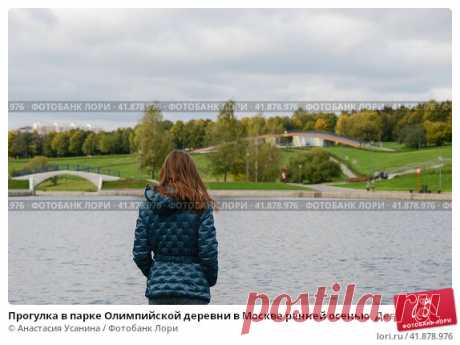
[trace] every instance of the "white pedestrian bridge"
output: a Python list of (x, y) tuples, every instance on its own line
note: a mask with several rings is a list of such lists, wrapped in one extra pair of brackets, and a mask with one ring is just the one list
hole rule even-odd
[(115, 181), (120, 179), (121, 177), (85, 171), (63, 170), (56, 170), (52, 171), (41, 172), (24, 175), (13, 177), (13, 179), (18, 180), (29, 180), (29, 190), (34, 191), (37, 185), (44, 181), (53, 177), (58, 176), (68, 175), (77, 176), (87, 180), (96, 186), (98, 192), (102, 189), (102, 185), (104, 181)]

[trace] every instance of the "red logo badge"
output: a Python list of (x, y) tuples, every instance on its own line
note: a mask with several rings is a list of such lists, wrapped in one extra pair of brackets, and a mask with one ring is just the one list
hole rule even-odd
[(418, 329), (452, 325), (457, 323), (454, 299), (453, 288), (448, 288), (439, 290), (411, 293), (395, 295), (394, 298), (397, 327), (398, 331), (408, 331)]

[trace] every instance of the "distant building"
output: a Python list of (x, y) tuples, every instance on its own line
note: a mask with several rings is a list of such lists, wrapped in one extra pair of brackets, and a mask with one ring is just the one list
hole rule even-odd
[(42, 135), (52, 132), (56, 132), (67, 131), (73, 129), (78, 129), (90, 131), (95, 132), (99, 132), (103, 130), (90, 124), (86, 124), (82, 126), (75, 125), (74, 123), (67, 124), (59, 124), (55, 122), (51, 125), (47, 124), (43, 125), (37, 122), (31, 126), (27, 126), (21, 127), (16, 130), (19, 132), (29, 132), (27, 133), (35, 132)]
[(33, 131), (33, 127), (31, 126), (23, 126), (25, 127), (21, 127), (16, 130), (19, 132), (26, 133), (31, 132)]
[(322, 147), (340, 144), (355, 147), (362, 147), (362, 143), (360, 141), (326, 132), (306, 131), (304, 132), (287, 132), (280, 134), (270, 134), (259, 136), (263, 141), (268, 142), (281, 147)]

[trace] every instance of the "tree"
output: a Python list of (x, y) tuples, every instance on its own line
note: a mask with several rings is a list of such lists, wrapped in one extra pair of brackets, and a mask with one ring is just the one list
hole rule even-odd
[(255, 116), (250, 117), (246, 117), (242, 119), (240, 121), (246, 136), (248, 136), (252, 137), (265, 134), (267, 132), (266, 127), (266, 122), (264, 117), (260, 114), (256, 114)]
[(186, 146), (186, 134), (184, 122), (180, 120), (179, 120), (175, 122), (170, 131), (171, 133), (173, 144), (176, 149), (184, 149)]
[(214, 127), (214, 131), (213, 135), (216, 143), (226, 143), (234, 141), (240, 138), (242, 133), (242, 129), (240, 124), (234, 115), (235, 101), (229, 101), (224, 104), (218, 115), (217, 120)]
[(350, 129), (351, 125), (350, 116), (348, 113), (342, 113), (339, 117), (336, 124), (335, 130), (336, 134), (344, 136), (350, 136)]
[(138, 151), (138, 145), (136, 137), (136, 131), (138, 130), (139, 124), (137, 124), (134, 128), (129, 134), (129, 147), (130, 153), (137, 153)]
[(77, 156), (82, 154), (82, 147), (84, 142), (86, 138), (86, 134), (81, 130), (77, 129), (76, 130), (72, 130), (70, 133), (68, 150), (69, 154)]
[[(337, 121), (337, 117), (336, 114), (332, 113), (320, 113), (316, 115), (315, 126), (315, 130), (333, 132), (336, 126)], [(322, 120), (321, 121), (317, 124), (318, 120)]]
[(427, 120), (423, 124), (426, 134), (426, 140), (428, 145), (434, 145), (438, 146), (443, 144), (448, 141), (451, 133), (449, 135), (449, 127), (446, 122), (436, 121), (432, 121)]
[(441, 102), (439, 103), (434, 100), (431, 100), (423, 104), (423, 121), (442, 122), (447, 122), (449, 115), (452, 111), (451, 102)]
[(97, 139), (97, 143), (98, 151), (103, 154), (108, 154), (115, 153), (116, 149), (116, 141), (115, 134), (112, 132), (102, 132), (98, 134)]
[(86, 136), (85, 140), (83, 143), (82, 148), (82, 152), (86, 155), (91, 156), (89, 155), (94, 155), (97, 151), (97, 138), (96, 134), (92, 132)]
[(404, 127), (401, 131), (400, 136), (400, 142), (405, 144), (407, 147), (420, 149), (426, 145), (426, 133), (424, 127), (419, 124), (415, 124), (417, 125), (412, 125)]
[(206, 128), (207, 122), (201, 119), (191, 120), (186, 123), (184, 127), (184, 131), (185, 147), (187, 148), (194, 149), (200, 147), (202, 147), (205, 141), (206, 132)]
[(210, 121), (209, 123), (208, 121), (205, 131), (205, 136), (204, 141), (206, 144), (206, 146), (209, 146), (217, 144), (220, 140), (216, 135), (217, 131), (216, 127), (216, 122), (214, 121)]
[(318, 131), (323, 131), (327, 130), (327, 124), (324, 118), (318, 118), (315, 122), (314, 129)]
[(65, 156), (68, 154), (69, 138), (67, 133), (65, 132), (58, 132), (54, 137), (51, 143), (52, 150), (56, 152), (57, 156)]
[(266, 121), (266, 129), (267, 133), (274, 134), (279, 134), (283, 133), (286, 129), (284, 126), (284, 122), (282, 118), (278, 116), (274, 116), (276, 117), (269, 117)]
[(382, 136), (383, 130), (383, 125), (381, 119), (376, 112), (372, 111), (363, 111), (352, 115), (351, 119), (350, 132), (350, 136), (356, 139), (364, 141), (380, 141)]
[(288, 180), (294, 182), (320, 183), (330, 181), (335, 177), (340, 176), (341, 172), (340, 166), (335, 162), (330, 160), (330, 155), (325, 151), (319, 148), (310, 150), (307, 154), (300, 154), (290, 159), (288, 166)]
[(264, 182), (273, 182), (278, 178), (280, 173), (281, 155), (280, 149), (271, 143), (265, 143), (259, 144), (252, 141), (248, 146), (245, 159), (246, 163), (247, 177), (249, 181)]
[(155, 178), (155, 175), (161, 167), (164, 160), (173, 147), (172, 139), (170, 133), (162, 124), (163, 117), (158, 108), (153, 106), (145, 112), (139, 125), (136, 129), (135, 139), (139, 154), (139, 163), (141, 169), (146, 169), (151, 175), (152, 179)]
[(452, 113), (450, 113), (448, 117), (446, 131), (446, 141), (448, 142), (452, 142)]
[(9, 150), (14, 157), (20, 157), (22, 158), (31, 156), (30, 147), (31, 139), (31, 135), (30, 133), (22, 132), (17, 132), (11, 139), (11, 146)]
[(33, 171), (39, 171), (48, 166), (48, 158), (43, 156), (36, 156), (29, 161), (29, 162), (24, 165), (24, 170)]
[(30, 133), (29, 140), (29, 147), (28, 151), (32, 157), (38, 155), (42, 154), (43, 143), (43, 139), (41, 135), (39, 135), (36, 131), (32, 131), (34, 132)]
[(130, 153), (130, 135), (133, 130), (131, 129), (133, 128), (119, 128), (115, 131), (114, 136), (114, 150), (116, 150), (112, 153), (123, 154)]
[(8, 157), (16, 157), (17, 155), (15, 150), (14, 143), (17, 137), (17, 132), (15, 131), (8, 131)]
[(50, 133), (45, 134), (43, 139), (42, 152), (43, 155), (48, 157), (52, 157), (56, 156), (56, 152), (54, 150), (52, 146), (52, 142), (54, 138), (57, 133), (55, 132), (48, 132)]
[(406, 108), (402, 109), (404, 112), (404, 114), (398, 122), (397, 127), (398, 128), (400, 132), (403, 128), (410, 126), (419, 125), (422, 123), (425, 111), (422, 105), (418, 105), (413, 109), (408, 109)]
[(291, 122), (294, 129), (301, 130), (313, 130), (316, 119), (314, 115), (305, 111), (303, 108), (299, 107), (293, 114), (291, 118)]
[(218, 146), (217, 149), (209, 154), (210, 164), (211, 173), (216, 176), (224, 175), (224, 182), (227, 182), (227, 178), (229, 174), (238, 175), (243, 174), (245, 170), (245, 155), (247, 143), (241, 140), (237, 140), (236, 142), (224, 143)]
[(386, 106), (383, 110), (377, 111), (377, 113), (380, 117), (382, 121), (382, 136), (381, 141), (392, 141), (396, 140), (397, 135), (396, 129), (398, 121), (401, 119), (401, 113), (398, 109), (394, 109)]
[(362, 141), (381, 141), (384, 131), (384, 124), (381, 113), (365, 110), (360, 112), (355, 112), (351, 114), (346, 113), (342, 113), (337, 120), (335, 127), (336, 134), (350, 137)]

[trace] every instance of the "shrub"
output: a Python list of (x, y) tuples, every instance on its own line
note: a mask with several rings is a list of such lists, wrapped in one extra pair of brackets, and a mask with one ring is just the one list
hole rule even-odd
[(400, 135), (400, 141), (405, 144), (406, 147), (415, 148), (419, 149), (423, 147), (427, 144), (426, 132), (423, 126), (419, 125), (414, 125), (412, 126), (408, 126), (403, 128)]
[(330, 160), (329, 154), (325, 151), (321, 149), (312, 149), (311, 151), (305, 154), (299, 155), (290, 160), (288, 166), (288, 179), (290, 182), (313, 183), (318, 183), (330, 181), (335, 177), (340, 177), (341, 171), (339, 164)]
[(29, 162), (24, 165), (24, 170), (34, 171), (38, 171), (48, 166), (48, 158), (44, 156), (36, 156), (29, 161)]

